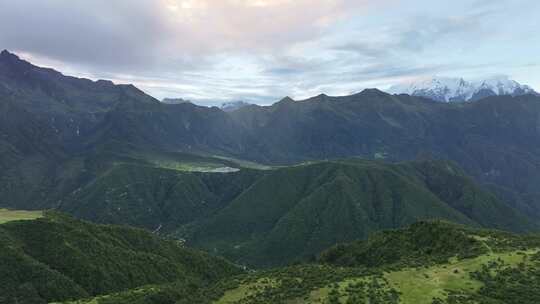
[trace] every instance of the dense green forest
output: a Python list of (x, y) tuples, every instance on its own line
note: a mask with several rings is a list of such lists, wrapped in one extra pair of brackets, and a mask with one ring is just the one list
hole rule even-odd
[(310, 162), (294, 166), (279, 167), (263, 170), (243, 167), (239, 171), (222, 174), (207, 172), (189, 172), (170, 168), (176, 162), (170, 161), (168, 167), (159, 167), (140, 161), (124, 161), (105, 172), (88, 184), (64, 198), (58, 208), (77, 217), (101, 223), (124, 224), (137, 226), (185, 240), (190, 245), (225, 256), (238, 263), (256, 267), (282, 265), (298, 260), (307, 260), (335, 243), (367, 238), (370, 233), (384, 229), (398, 228), (423, 219), (444, 219), (474, 226), (522, 232), (535, 230), (537, 225), (525, 215), (513, 209), (477, 185), (454, 163), (443, 161), (422, 161), (391, 164), (380, 161), (369, 161), (358, 159), (345, 159), (329, 161)]
[[(134, 303), (138, 304), (169, 303), (258, 304), (277, 303), (314, 304), (398, 303), (409, 304), (505, 303), (536, 303), (540, 299), (538, 274), (540, 270), (540, 235), (516, 235), (500, 231), (475, 229), (446, 222), (426, 221), (416, 223), (407, 228), (380, 232), (365, 241), (339, 245), (324, 252), (315, 261), (285, 267), (250, 272), (227, 278), (205, 288), (203, 293), (192, 291), (189, 297), (185, 296), (186, 287), (175, 283), (146, 287), (75, 302), (81, 304)], [(372, 249), (376, 254), (370, 254)]]
[(177, 241), (162, 239), (146, 231), (135, 228), (92, 224), (74, 219), (66, 215), (55, 212), (46, 212), (44, 217), (31, 220), (11, 221), (0, 225), (0, 303), (43, 303), (81, 298), (116, 292), (149, 284), (159, 284), (174, 282), (186, 290), (215, 282), (222, 278), (241, 273), (240, 269), (226, 261), (195, 250), (186, 248)]

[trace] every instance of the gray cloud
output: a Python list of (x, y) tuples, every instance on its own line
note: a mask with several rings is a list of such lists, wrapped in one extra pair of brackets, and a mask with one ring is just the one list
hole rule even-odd
[(105, 68), (116, 67), (129, 70), (129, 67), (141, 65), (148, 67), (156, 60), (161, 48), (160, 43), (166, 36), (165, 25), (155, 18), (156, 11), (148, 1), (136, 0), (128, 2), (124, 1), (106, 1), (102, 0), (90, 1), (32, 1), (23, 0), (19, 1), (3, 1), (0, 5), (0, 28), (1, 26), (0, 44), (6, 47), (48, 57), (53, 59)]
[[(258, 50), (279, 47), (314, 38), (321, 34), (327, 22), (345, 14), (351, 9), (365, 6), (363, 1), (347, 1), (343, 0), (323, 2), (316, 6), (306, 0), (291, 1), (281, 0), (254, 1), (250, 0), (235, 1), (231, 0), (216, 1), (202, 0), (122, 0), (112, 1), (104, 0), (80, 1), (52, 0), (48, 1), (30, 0), (0, 2), (0, 45), (57, 60), (126, 72), (168, 67), (195, 69), (199, 64), (209, 63), (202, 58), (221, 52), (237, 51), (243, 49)], [(294, 10), (304, 10), (300, 16)]]
[[(531, 69), (539, 70), (534, 54), (538, 54), (540, 42), (536, 34), (534, 8), (540, 8), (538, 2), (531, 0), (500, 1), (458, 0), (451, 4), (424, 0), (401, 2), (394, 0), (375, 1), (365, 0), (323, 0), (314, 5), (312, 0), (156, 0), (78, 1), (56, 0), (19, 0), (0, 2), (0, 48), (6, 48), (19, 52), (35, 62), (49, 65), (79, 75), (133, 83), (157, 97), (182, 97), (214, 105), (225, 100), (242, 99), (253, 102), (266, 103), (286, 95), (300, 98), (324, 92), (330, 94), (344, 94), (375, 86), (383, 87), (402, 79), (432, 74), (456, 75), (463, 73), (477, 74), (498, 72), (524, 78), (532, 76)], [(504, 14), (513, 14), (513, 20), (504, 19)], [(540, 76), (531, 83), (540, 83)]]

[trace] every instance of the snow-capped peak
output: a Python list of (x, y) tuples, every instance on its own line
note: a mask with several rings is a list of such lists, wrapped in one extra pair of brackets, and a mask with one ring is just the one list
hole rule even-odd
[(491, 90), (499, 95), (511, 95), (518, 90), (522, 90), (526, 93), (532, 93), (535, 91), (527, 85), (522, 85), (515, 81), (508, 78), (508, 76), (496, 76), (483, 80), (477, 81), (475, 85), (479, 90), (486, 89)]
[(407, 83), (403, 83), (392, 87), (387, 91), (392, 94), (406, 94), (425, 97), (444, 102), (461, 102), (477, 100), (486, 97), (496, 95), (512, 95), (537, 94), (533, 89), (526, 85), (522, 85), (506, 76), (496, 76), (490, 78), (472, 81), (467, 81), (462, 78), (434, 77), (422, 79)]

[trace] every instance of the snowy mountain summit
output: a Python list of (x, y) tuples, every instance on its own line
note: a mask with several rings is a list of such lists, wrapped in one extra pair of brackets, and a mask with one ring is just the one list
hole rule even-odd
[(527, 85), (523, 85), (505, 76), (498, 76), (486, 79), (474, 81), (468, 81), (461, 78), (435, 77), (420, 80), (396, 85), (390, 88), (388, 92), (392, 94), (408, 94), (414, 96), (419, 96), (428, 98), (442, 102), (460, 102), (475, 101), (489, 96), (502, 95), (509, 95), (516, 96), (528, 94), (539, 94)]

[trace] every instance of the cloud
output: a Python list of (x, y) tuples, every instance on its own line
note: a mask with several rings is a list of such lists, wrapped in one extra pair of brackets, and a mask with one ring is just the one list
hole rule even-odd
[(159, 67), (175, 67), (192, 69), (201, 63), (201, 57), (219, 53), (249, 51), (271, 51), (299, 42), (312, 39), (322, 34), (333, 22), (366, 6), (369, 1), (323, 0), (314, 3), (308, 0), (160, 0), (153, 1), (139, 0), (48, 1), (19, 0), (15, 1), (3, 1), (0, 5), (0, 44), (15, 49), (49, 58), (80, 64), (96, 65), (107, 68), (129, 71)]
[(176, 1), (172, 0), (172, 9), (168, 20), (176, 24), (179, 29), (190, 38), (195, 48), (218, 50), (258, 49), (279, 48), (295, 43), (311, 39), (324, 33), (325, 29), (336, 21), (359, 10), (368, 6), (370, 2), (363, 0), (350, 1), (344, 0), (323, 0), (315, 2), (308, 0), (231, 0), (212, 1), (208, 0)]
[(75, 75), (133, 83), (157, 97), (182, 97), (205, 103), (217, 104), (225, 100), (236, 99), (265, 103), (289, 95), (299, 99), (323, 92), (338, 95), (358, 91), (366, 87), (384, 87), (406, 78), (435, 74), (451, 76), (472, 76), (484, 73), (505, 73), (522, 80), (532, 76), (531, 70), (538, 68), (537, 54), (540, 50), (535, 9), (540, 9), (538, 2), (531, 0), (496, 1), (474, 0), (456, 0), (451, 3), (423, 0), (402, 1), (392, 0), (170, 0), (103, 0), (81, 1), (55, 0), (0, 1), (0, 47), (15, 51), (34, 62), (47, 65)]
[[(319, 39), (331, 29), (333, 24), (378, 4), (365, 0), (322, 0), (315, 3), (310, 0), (161, 0), (154, 1), (138, 0), (121, 0), (115, 1), (101, 0), (69, 2), (60, 0), (42, 1), (21, 0), (0, 3), (0, 46), (17, 51), (29, 60), (69, 72), (78, 71), (77, 75), (112, 79), (121, 82), (132, 82), (161, 97), (172, 93), (181, 94), (202, 100), (221, 98), (234, 98), (247, 95), (258, 100), (264, 95), (275, 96), (281, 93), (272, 82), (276, 81), (276, 73), (302, 74), (308, 66), (304, 63), (299, 64), (299, 59), (281, 56), (296, 45)], [(253, 82), (254, 78), (259, 82), (256, 86)]]
[(73, 63), (106, 66), (113, 66), (121, 68), (146, 62), (152, 63), (160, 49), (155, 46), (166, 40), (165, 24), (155, 17), (161, 12), (146, 1), (139, 0), (129, 1), (61, 1), (57, 0), (47, 1), (22, 1), (5, 1), (0, 4), (0, 26), (3, 32), (0, 36), (0, 44), (16, 50), (21, 50), (41, 56)]

